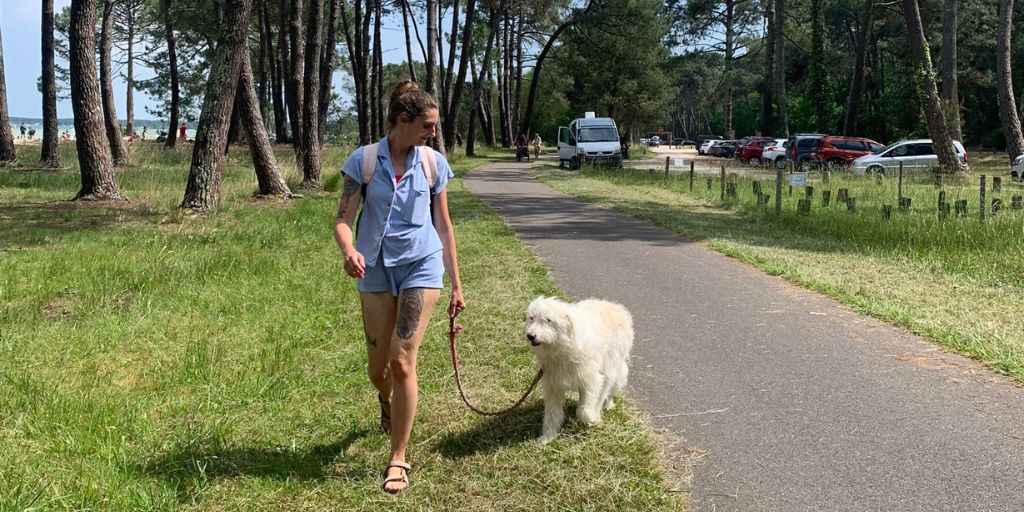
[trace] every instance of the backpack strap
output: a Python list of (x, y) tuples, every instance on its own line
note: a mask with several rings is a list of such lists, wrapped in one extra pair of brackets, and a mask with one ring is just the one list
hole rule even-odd
[(417, 146), (417, 150), (421, 151), (420, 156), (427, 163), (424, 167), (424, 172), (428, 181), (430, 188), (433, 189), (437, 182), (438, 176), (438, 171), (435, 151), (428, 146)]
[(378, 143), (374, 143), (363, 147), (362, 159), (361, 164), (362, 183), (364, 186), (369, 183), (376, 169), (378, 149)]

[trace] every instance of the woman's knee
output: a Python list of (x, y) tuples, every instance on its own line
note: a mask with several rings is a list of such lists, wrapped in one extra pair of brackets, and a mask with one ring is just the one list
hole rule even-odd
[(416, 367), (414, 357), (404, 352), (400, 352), (391, 358), (389, 365), (392, 378), (396, 381), (403, 381), (411, 378), (415, 378), (416, 372)]

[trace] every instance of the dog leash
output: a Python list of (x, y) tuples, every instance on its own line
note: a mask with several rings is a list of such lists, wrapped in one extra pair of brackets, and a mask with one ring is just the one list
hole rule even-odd
[(450, 316), (449, 344), (455, 377), (459, 393), (462, 400), (471, 411), (483, 416), (500, 416), (508, 413), (522, 405), (535, 388), (543, 374), (542, 368), (538, 371), (532, 382), (521, 397), (510, 407), (496, 411), (485, 411), (473, 405), (469, 400), (464, 390), (459, 369), (458, 358), (456, 344), (456, 337), (464, 328), (460, 325), (456, 325), (455, 320), (459, 313), (457, 309)]

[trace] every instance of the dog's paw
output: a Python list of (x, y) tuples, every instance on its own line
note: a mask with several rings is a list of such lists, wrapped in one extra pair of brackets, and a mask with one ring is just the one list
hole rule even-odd
[(548, 433), (544, 433), (539, 437), (537, 438), (537, 442), (542, 445), (547, 444), (554, 440), (557, 436), (557, 433), (553, 434)]
[(607, 411), (613, 410), (615, 407), (615, 402), (610, 397), (605, 403), (603, 407), (604, 410)]
[(601, 419), (601, 415), (599, 410), (592, 410), (579, 409), (577, 416), (579, 421), (586, 425), (591, 425), (595, 424), (600, 423)]

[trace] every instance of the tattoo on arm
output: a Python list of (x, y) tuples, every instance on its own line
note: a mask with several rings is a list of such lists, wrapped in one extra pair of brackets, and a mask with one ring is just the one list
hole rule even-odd
[(343, 216), (348, 205), (348, 203), (352, 196), (359, 192), (362, 185), (350, 177), (346, 175), (344, 179), (343, 192), (341, 200), (341, 204), (338, 211), (338, 216), (339, 218)]
[(399, 337), (404, 340), (409, 340), (417, 330), (419, 321), (424, 307), (424, 291), (421, 287), (403, 290), (398, 316), (396, 331)]

